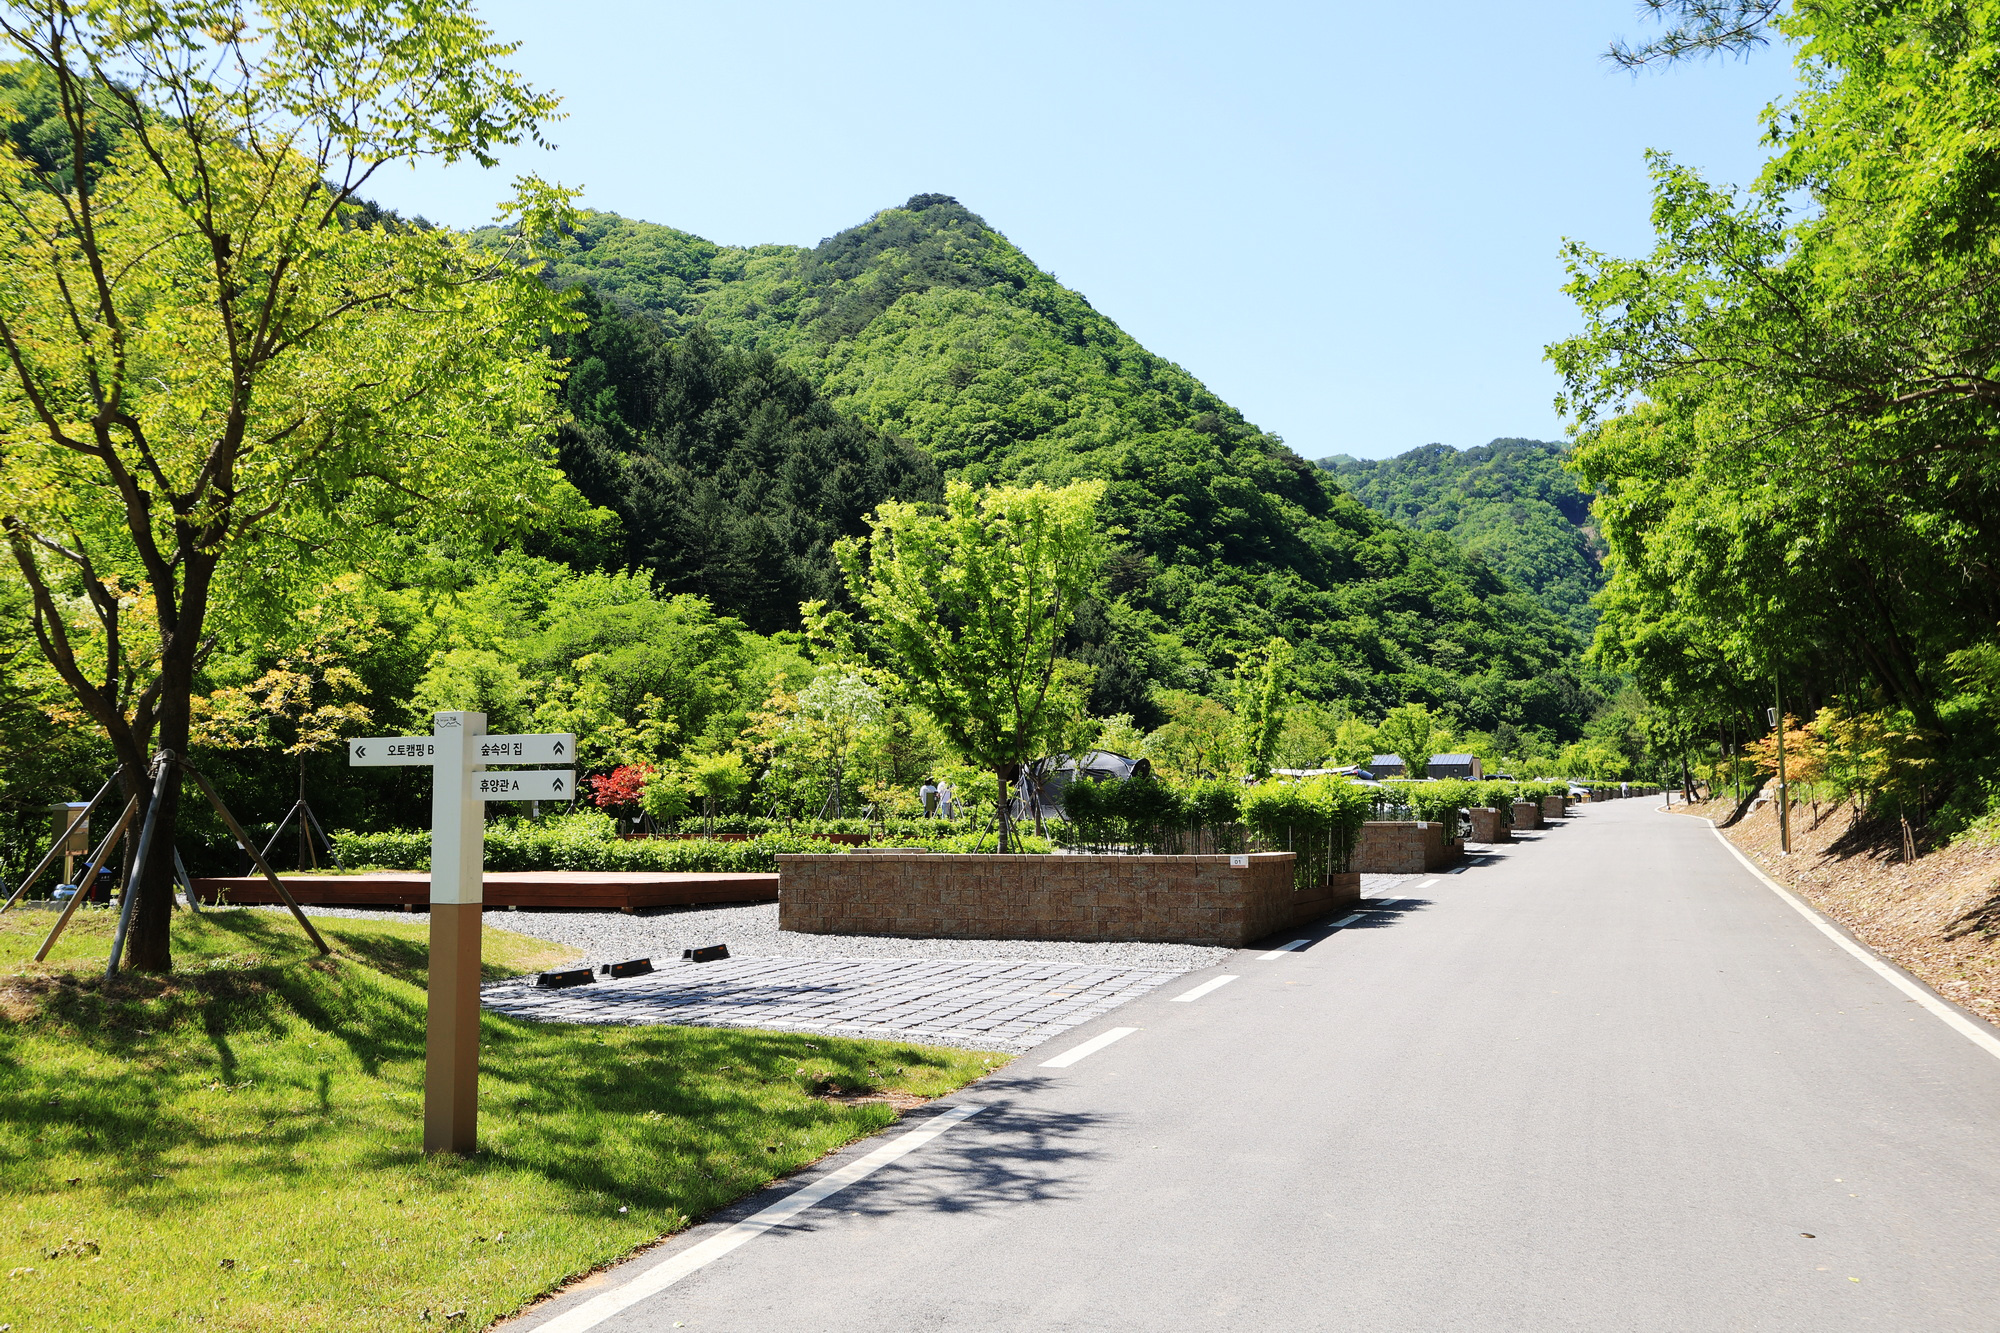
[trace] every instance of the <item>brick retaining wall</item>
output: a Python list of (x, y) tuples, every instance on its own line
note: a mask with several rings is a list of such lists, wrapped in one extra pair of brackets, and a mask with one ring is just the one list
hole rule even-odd
[(1564, 817), (1566, 813), (1564, 798), (1558, 795), (1551, 794), (1543, 797), (1541, 801), (1541, 813), (1545, 819)]
[(1362, 833), (1351, 863), (1353, 870), (1360, 873), (1413, 874), (1446, 869), (1456, 863), (1464, 850), (1461, 842), (1445, 842), (1443, 822), (1369, 821), (1363, 825)]
[(781, 929), (811, 933), (971, 939), (1118, 940), (1237, 946), (1358, 904), (1359, 874), (1335, 875), (1316, 891), (1300, 892), (1293, 888), (1294, 856), (1290, 853), (1252, 853), (1246, 867), (1231, 867), (1229, 856), (997, 855), (856, 852), (851, 854), (779, 854)]
[(1531, 801), (1517, 801), (1512, 803), (1513, 824), (1516, 829), (1525, 830), (1534, 830), (1542, 827), (1541, 812), (1538, 804)]

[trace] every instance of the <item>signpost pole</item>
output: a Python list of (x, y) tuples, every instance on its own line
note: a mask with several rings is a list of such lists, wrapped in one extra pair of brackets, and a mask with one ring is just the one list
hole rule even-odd
[(576, 744), (573, 733), (490, 737), (484, 712), (450, 711), (436, 713), (431, 737), (354, 738), (348, 744), (351, 767), (429, 766), (433, 783), (424, 1141), (426, 1153), (472, 1154), (476, 1149), (485, 804), (490, 801), (568, 800), (574, 789), (574, 769), (486, 772), (487, 763), (510, 765), (572, 761)]
[(485, 713), (453, 710), (436, 714), (434, 729), (437, 750), (433, 765), (433, 825), (430, 888), (430, 927), (424, 1151), (470, 1154), (476, 1149), (483, 864), (484, 804), (473, 775), (485, 766), (476, 759), (476, 742), (486, 731)]

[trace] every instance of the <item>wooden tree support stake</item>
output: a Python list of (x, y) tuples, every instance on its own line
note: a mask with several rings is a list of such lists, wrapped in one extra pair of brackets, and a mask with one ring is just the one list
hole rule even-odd
[(85, 896), (101, 865), (112, 849), (122, 837), (138, 811), (138, 799), (134, 798), (129, 801), (119, 819), (90, 858), (75, 895), (70, 899), (35, 956), (35, 962), (43, 962)]
[(55, 841), (48, 853), (22, 881), (0, 906), (0, 912), (4, 912), (13, 905), (59, 856), (76, 829), (85, 826), (92, 813), (110, 791), (122, 772), (122, 764), (112, 774), (83, 810)]
[(299, 905), (274, 872), (203, 774), (190, 766), (185, 771), (191, 776), (238, 843), (252, 859), (256, 867), (268, 881), (322, 955), (331, 954), (330, 949)]

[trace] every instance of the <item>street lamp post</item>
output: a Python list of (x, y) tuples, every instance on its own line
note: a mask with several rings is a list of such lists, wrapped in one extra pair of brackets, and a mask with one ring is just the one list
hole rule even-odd
[(1778, 792), (1778, 809), (1781, 837), (1781, 850), (1785, 855), (1791, 852), (1788, 811), (1789, 803), (1786, 769), (1785, 732), (1781, 688), (1774, 675), (1774, 698), (1775, 706), (1771, 711), (1772, 722), (1776, 733)]

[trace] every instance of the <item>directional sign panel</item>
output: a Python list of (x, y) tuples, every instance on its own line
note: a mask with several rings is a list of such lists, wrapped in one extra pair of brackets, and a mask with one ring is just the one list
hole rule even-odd
[(528, 735), (491, 735), (474, 738), (468, 744), (468, 752), (477, 762), (493, 764), (549, 763), (568, 763), (574, 759), (575, 739), (572, 733)]
[(477, 798), (488, 801), (527, 800), (569, 800), (575, 791), (574, 770), (547, 769), (504, 772), (480, 772), (470, 775), (471, 791)]
[(439, 748), (433, 736), (349, 739), (350, 766), (429, 766), (434, 764)]

